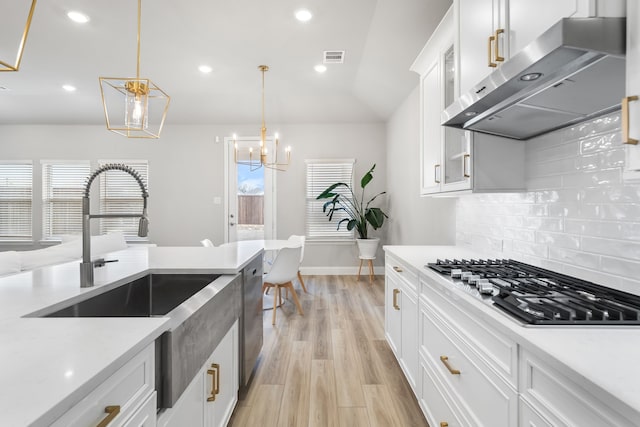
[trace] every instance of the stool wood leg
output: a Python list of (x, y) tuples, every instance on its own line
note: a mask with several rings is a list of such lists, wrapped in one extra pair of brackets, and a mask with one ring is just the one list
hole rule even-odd
[(361, 272), (363, 261), (363, 259), (360, 259), (360, 263), (357, 277), (357, 281), (361, 280), (360, 279)]
[(279, 286), (275, 286), (274, 303), (273, 308), (272, 321), (272, 325), (276, 325), (276, 312), (278, 300), (280, 296), (280, 288)]
[(371, 260), (368, 260), (369, 268), (369, 272), (370, 284), (373, 284), (374, 269), (373, 266), (373, 260), (369, 259)]
[(302, 288), (305, 293), (308, 293), (301, 275), (300, 271), (298, 271), (297, 275), (300, 282)]

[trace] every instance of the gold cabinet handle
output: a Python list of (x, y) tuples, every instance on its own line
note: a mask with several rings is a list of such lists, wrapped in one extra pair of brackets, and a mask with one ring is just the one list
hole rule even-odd
[(439, 183), (441, 182), (439, 177), (439, 173), (438, 173), (440, 169), (441, 165), (437, 164), (435, 165), (434, 166), (434, 181), (435, 183)]
[(220, 364), (211, 364), (212, 369), (207, 369), (207, 374), (212, 376), (212, 386), (210, 395), (207, 398), (207, 402), (213, 402), (216, 400), (216, 396), (219, 392), (219, 377), (220, 371), (219, 373)]
[(497, 67), (497, 63), (493, 62), (492, 57), (492, 44), (496, 41), (495, 36), (491, 35), (488, 39), (488, 66), (493, 68)]
[(460, 371), (456, 369), (453, 369), (449, 363), (448, 358), (447, 356), (440, 356), (440, 359), (445, 366), (452, 375), (460, 375)]
[(499, 34), (503, 34), (504, 33), (504, 29), (496, 29), (495, 34), (494, 39), (495, 37), (494, 46), (494, 60), (497, 62), (502, 62), (506, 59), (502, 56), (500, 56), (499, 49)]
[(470, 165), (470, 154), (464, 154), (463, 157), (463, 174), (465, 178), (469, 178), (470, 176), (470, 166), (469, 168), (466, 166)]
[(446, 422), (441, 422), (440, 425), (440, 427), (448, 427), (448, 423)]
[(394, 271), (399, 272), (397, 273), (402, 273), (403, 271), (403, 269), (397, 266), (393, 266)]
[(637, 96), (630, 96), (622, 99), (621, 107), (622, 129), (622, 135), (623, 143), (626, 144), (637, 145), (639, 140), (630, 138), (629, 133), (630, 129), (629, 105), (629, 102), (636, 101), (640, 98)]
[(397, 296), (400, 292), (400, 290), (398, 289), (393, 289), (393, 308), (396, 310), (400, 310), (400, 308), (397, 301)]
[(121, 407), (118, 405), (114, 405), (112, 406), (106, 406), (105, 409), (105, 413), (108, 415), (96, 426), (99, 427), (105, 427), (109, 425), (113, 420), (120, 412)]

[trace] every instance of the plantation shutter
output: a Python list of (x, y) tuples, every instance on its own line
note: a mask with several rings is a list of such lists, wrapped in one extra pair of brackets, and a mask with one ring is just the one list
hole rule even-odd
[[(310, 239), (322, 240), (353, 239), (354, 231), (347, 231), (346, 222), (341, 225), (339, 231), (337, 228), (339, 221), (347, 216), (342, 212), (335, 213), (331, 222), (323, 211), (323, 205), (330, 199), (316, 200), (316, 197), (332, 184), (339, 182), (344, 182), (352, 187), (353, 181), (353, 166), (355, 162), (352, 158), (344, 160), (307, 160), (306, 165), (306, 236)], [(335, 190), (346, 196), (350, 196), (349, 191), (344, 187)]]
[[(143, 207), (143, 200), (139, 184), (132, 176), (125, 172), (117, 170), (110, 170), (100, 174), (100, 213), (105, 214), (120, 214), (124, 213), (141, 214)], [(100, 233), (105, 234), (110, 232), (121, 231), (127, 239), (142, 239), (137, 236), (139, 220), (138, 218), (101, 218), (100, 223)], [(139, 173), (144, 183), (148, 188), (148, 162), (144, 160), (137, 160), (127, 161), (115, 160), (113, 161), (100, 161), (100, 166), (109, 163), (118, 163), (127, 165)]]
[(66, 234), (82, 234), (82, 200), (84, 193), (84, 187), (90, 174), (90, 166), (89, 161), (58, 161), (52, 162), (43, 160), (42, 165), (43, 233), (43, 240), (54, 239)]
[(32, 162), (28, 161), (23, 162), (6, 162), (0, 163), (0, 240), (32, 240)]

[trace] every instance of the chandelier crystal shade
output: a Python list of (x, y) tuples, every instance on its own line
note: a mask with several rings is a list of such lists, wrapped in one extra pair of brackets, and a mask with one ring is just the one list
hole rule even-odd
[[(234, 152), (234, 160), (236, 164), (247, 165), (252, 171), (264, 167), (280, 171), (284, 171), (290, 162), (291, 151), (291, 147), (287, 146), (284, 150), (284, 160), (278, 158), (279, 152), (279, 138), (277, 132), (272, 139), (267, 136), (267, 130), (265, 122), (265, 72), (269, 70), (268, 65), (261, 65), (257, 68), (262, 72), (262, 122), (260, 136), (259, 147), (247, 146), (240, 147), (237, 136), (233, 134)], [(274, 141), (273, 149), (273, 153), (268, 152), (267, 143), (272, 140)], [(254, 147), (256, 149), (254, 154)]]
[(99, 77), (107, 129), (129, 138), (149, 138), (154, 139), (159, 138), (163, 127), (170, 101), (170, 97), (161, 89), (150, 80), (146, 78), (140, 78), (140, 43), (141, 21), (141, 0), (138, 0), (137, 60), (136, 78)]
[[(29, 9), (26, 22), (19, 42), (15, 61), (11, 62), (3, 56), (9, 54), (6, 50), (3, 44), (0, 44), (0, 72), (14, 72), (19, 70), (24, 50), (31, 24), (36, 5), (37, 0), (33, 0)], [(2, 12), (0, 15), (0, 26), (4, 27), (2, 20), (7, 19), (15, 20), (16, 19), (11, 17), (14, 15), (5, 9), (19, 8), (26, 6), (27, 2), (8, 2), (7, 4), (2, 6)], [(0, 32), (0, 42), (7, 42), (6, 36), (4, 32)], [(22, 13), (22, 9), (21, 11), (15, 15)]]

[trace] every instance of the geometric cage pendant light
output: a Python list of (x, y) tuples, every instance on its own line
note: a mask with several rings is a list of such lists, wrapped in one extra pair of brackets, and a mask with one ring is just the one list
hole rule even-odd
[(109, 130), (129, 138), (146, 138), (155, 139), (159, 138), (163, 127), (170, 101), (170, 97), (161, 89), (150, 80), (146, 78), (140, 78), (140, 43), (141, 21), (141, 0), (138, 0), (137, 58), (137, 69), (135, 78), (121, 78), (99, 77), (107, 128)]
[[(234, 159), (235, 163), (247, 166), (253, 171), (263, 167), (279, 171), (285, 171), (289, 165), (291, 157), (291, 147), (287, 146), (284, 150), (284, 160), (278, 158), (280, 149), (279, 144), (279, 138), (277, 132), (273, 138), (267, 138), (267, 130), (265, 122), (265, 72), (269, 71), (268, 65), (261, 65), (257, 67), (262, 74), (262, 88), (261, 105), (262, 119), (260, 133), (259, 145), (254, 152), (254, 147), (250, 146), (246, 147), (240, 147), (237, 140), (237, 136), (233, 134), (234, 152)], [(267, 147), (267, 142), (274, 139), (273, 150), (270, 152)]]
[[(15, 62), (11, 63), (9, 62), (8, 58), (0, 58), (0, 71), (9, 71), (7, 72), (19, 71), (21, 61), (31, 24), (34, 12), (36, 5), (36, 0), (33, 0), (31, 4), (24, 29), (19, 43), (16, 57)], [(13, 4), (12, 3), (11, 7), (19, 8), (20, 3), (17, 2)], [(5, 10), (7, 6), (1, 6)], [(3, 18), (7, 18), (5, 15)]]

